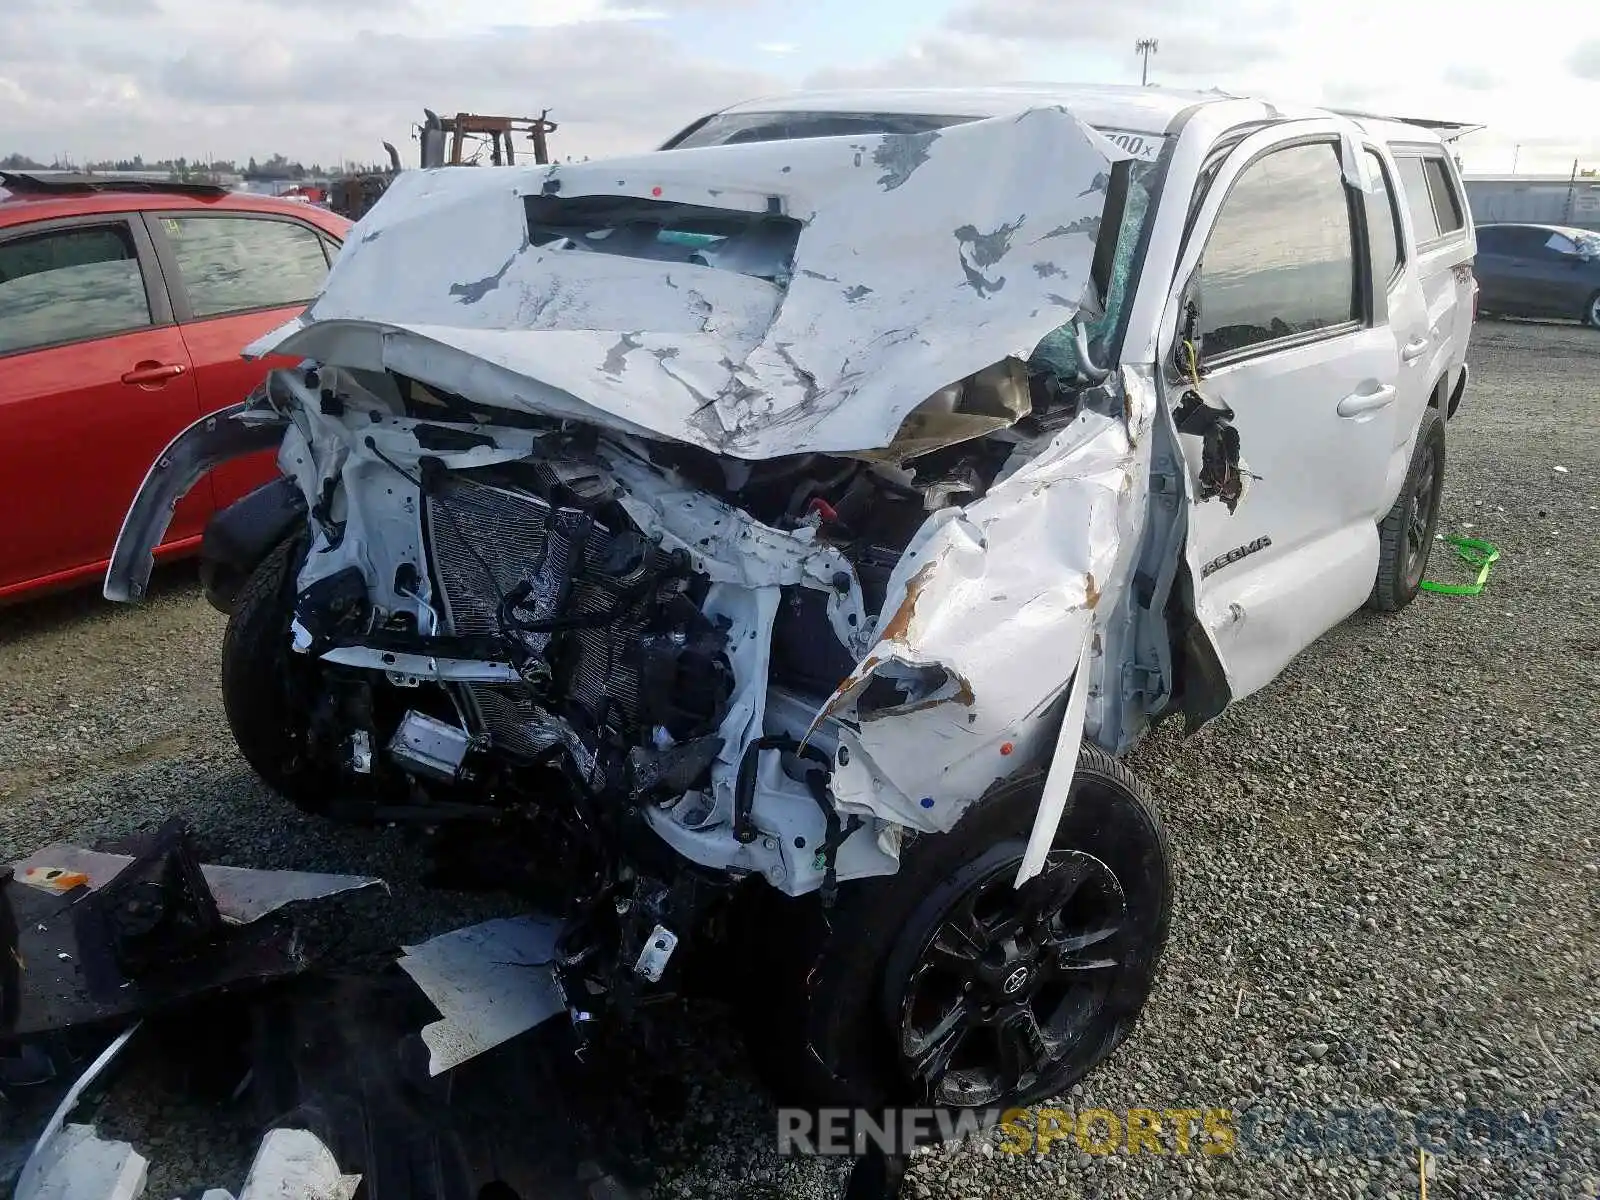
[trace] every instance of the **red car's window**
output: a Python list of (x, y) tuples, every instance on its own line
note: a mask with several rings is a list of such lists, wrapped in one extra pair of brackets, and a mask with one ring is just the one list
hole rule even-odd
[(172, 244), (182, 282), (196, 319), (255, 309), (281, 307), (306, 303), (318, 292), (329, 267), (321, 239), (312, 229), (291, 221), (249, 217), (196, 216), (163, 218), (162, 226)]
[(106, 336), (145, 327), (152, 321), (135, 246), (125, 225), (57, 230), (0, 242), (0, 355), (44, 346)]

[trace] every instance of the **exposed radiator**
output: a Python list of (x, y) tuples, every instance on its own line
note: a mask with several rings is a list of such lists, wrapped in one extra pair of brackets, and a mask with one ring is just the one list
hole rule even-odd
[[(458, 635), (499, 636), (497, 609), (503, 596), (527, 582), (533, 593), (518, 607), (537, 619), (604, 612), (616, 604), (619, 588), (626, 589), (648, 567), (614, 561), (632, 555), (629, 534), (620, 538), (577, 508), (556, 507), (529, 492), (457, 473), (448, 477), (427, 500), (427, 533), (433, 569), (442, 594), (441, 612), (448, 631)], [(558, 634), (522, 634), (523, 644), (533, 654), (544, 655), (558, 639), (555, 682), (566, 707), (575, 706), (592, 719), (598, 719), (610, 704), (630, 723), (638, 713), (638, 642), (643, 619), (631, 612), (612, 623)], [(465, 689), (486, 730), (498, 745), (517, 754), (536, 756), (563, 742), (571, 743), (570, 731), (525, 688), (472, 684)]]

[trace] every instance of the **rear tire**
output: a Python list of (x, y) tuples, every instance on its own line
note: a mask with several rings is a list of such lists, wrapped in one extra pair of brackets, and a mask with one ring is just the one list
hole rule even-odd
[(255, 569), (238, 592), (223, 640), (221, 683), (224, 708), (230, 729), (243, 757), (264, 781), (304, 812), (326, 814), (342, 784), (340, 773), (317, 762), (308, 752), (310, 718), (318, 673), (315, 663), (290, 650), (290, 633), (296, 580), (308, 548), (303, 533), (281, 541)]
[(1582, 316), (1583, 322), (1593, 328), (1600, 328), (1600, 291), (1597, 291), (1586, 303)]
[[(744, 1006), (751, 1055), (781, 1103), (813, 1108), (927, 1105), (946, 1110), (1001, 1110), (1062, 1094), (1105, 1059), (1130, 1034), (1149, 995), (1169, 925), (1173, 894), (1170, 851), (1156, 808), (1127, 767), (1092, 747), (1084, 747), (1047, 871), (1020, 890), (1011, 887), (1037, 808), (1045, 776), (1039, 771), (1008, 781), (972, 807), (952, 831), (909, 838), (895, 876), (845, 883), (827, 919), (815, 894), (795, 902), (768, 891), (750, 898), (749, 929), (740, 944), (753, 989)], [(979, 912), (986, 933), (1012, 913), (1034, 912), (1012, 936), (971, 957), (972, 972), (952, 966), (948, 937)], [(937, 1082), (919, 1074), (951, 997), (975, 1012)], [(1016, 1039), (1009, 1011), (1032, 1011), (1033, 1027), (1051, 1041), (1014, 1081)], [(1043, 893), (1067, 897), (1046, 921), (1037, 917), (1037, 901)], [(1002, 1068), (989, 1078), (987, 1058)]]
[(1445, 423), (1438, 410), (1431, 406), (1424, 410), (1407, 475), (1392, 509), (1378, 525), (1380, 552), (1379, 568), (1366, 606), (1376, 611), (1395, 612), (1411, 604), (1420, 590), (1434, 538), (1442, 494), (1445, 463)]

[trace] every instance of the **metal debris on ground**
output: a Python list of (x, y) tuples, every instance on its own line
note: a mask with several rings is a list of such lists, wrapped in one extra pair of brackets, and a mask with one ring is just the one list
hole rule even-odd
[(0, 874), (0, 1037), (18, 1037), (161, 1012), (217, 991), (294, 975), (309, 965), (293, 922), (278, 913), (287, 904), (318, 899), (377, 882), (353, 876), (290, 876), (281, 883), (270, 879), (275, 873), (200, 866), (181, 822), (169, 821), (152, 835), (138, 856), (98, 854), (67, 846), (52, 846)]
[(423, 1028), (422, 1036), (430, 1051), (430, 1075), (439, 1075), (566, 1010), (566, 1002), (553, 965), (561, 923), (532, 916), (493, 921), (443, 934), (416, 947), (407, 947), (398, 964), (437, 1007), (443, 1018)]
[[(320, 899), (344, 892), (383, 885), (380, 879), (350, 875), (250, 869), (206, 864), (199, 869), (217, 904), (219, 915), (225, 923), (239, 925), (251, 923), (292, 903)], [(103, 887), (134, 861), (133, 856), (92, 851), (57, 843), (45, 848), (13, 865), (22, 882), (51, 891), (70, 891), (74, 886)]]
[[(289, 912), (291, 907), (382, 884), (375, 878), (200, 865), (183, 822), (172, 819), (127, 855), (53, 844), (0, 871), (0, 1186), (17, 1200), (140, 1200), (161, 1157), (96, 1129), (92, 1112), (114, 1086), (113, 1072), (129, 1055), (155, 1056), (191, 1074), (217, 1045), (205, 1030), (224, 1027), (237, 1045), (238, 1083), (230, 1098), (258, 1117), (263, 1134), (243, 1183), (210, 1185), (201, 1200), (278, 1200), (283, 1197), (380, 1200), (474, 1200), (488, 1193), (511, 1200), (629, 1200), (638, 1190), (614, 1159), (615, 1115), (595, 1117), (629, 1090), (576, 1071), (575, 1039), (537, 1044), (522, 1036), (570, 1007), (554, 971), (563, 922), (534, 915), (485, 922), (434, 937), (371, 969), (317, 972)], [(866, 1162), (847, 1193), (854, 1199), (894, 1196), (904, 1163)]]

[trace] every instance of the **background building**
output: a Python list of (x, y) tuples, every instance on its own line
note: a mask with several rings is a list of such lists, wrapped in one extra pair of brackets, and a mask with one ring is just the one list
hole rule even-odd
[(1465, 191), (1475, 223), (1508, 222), (1566, 225), (1600, 231), (1600, 178), (1592, 175), (1482, 175), (1464, 176)]

